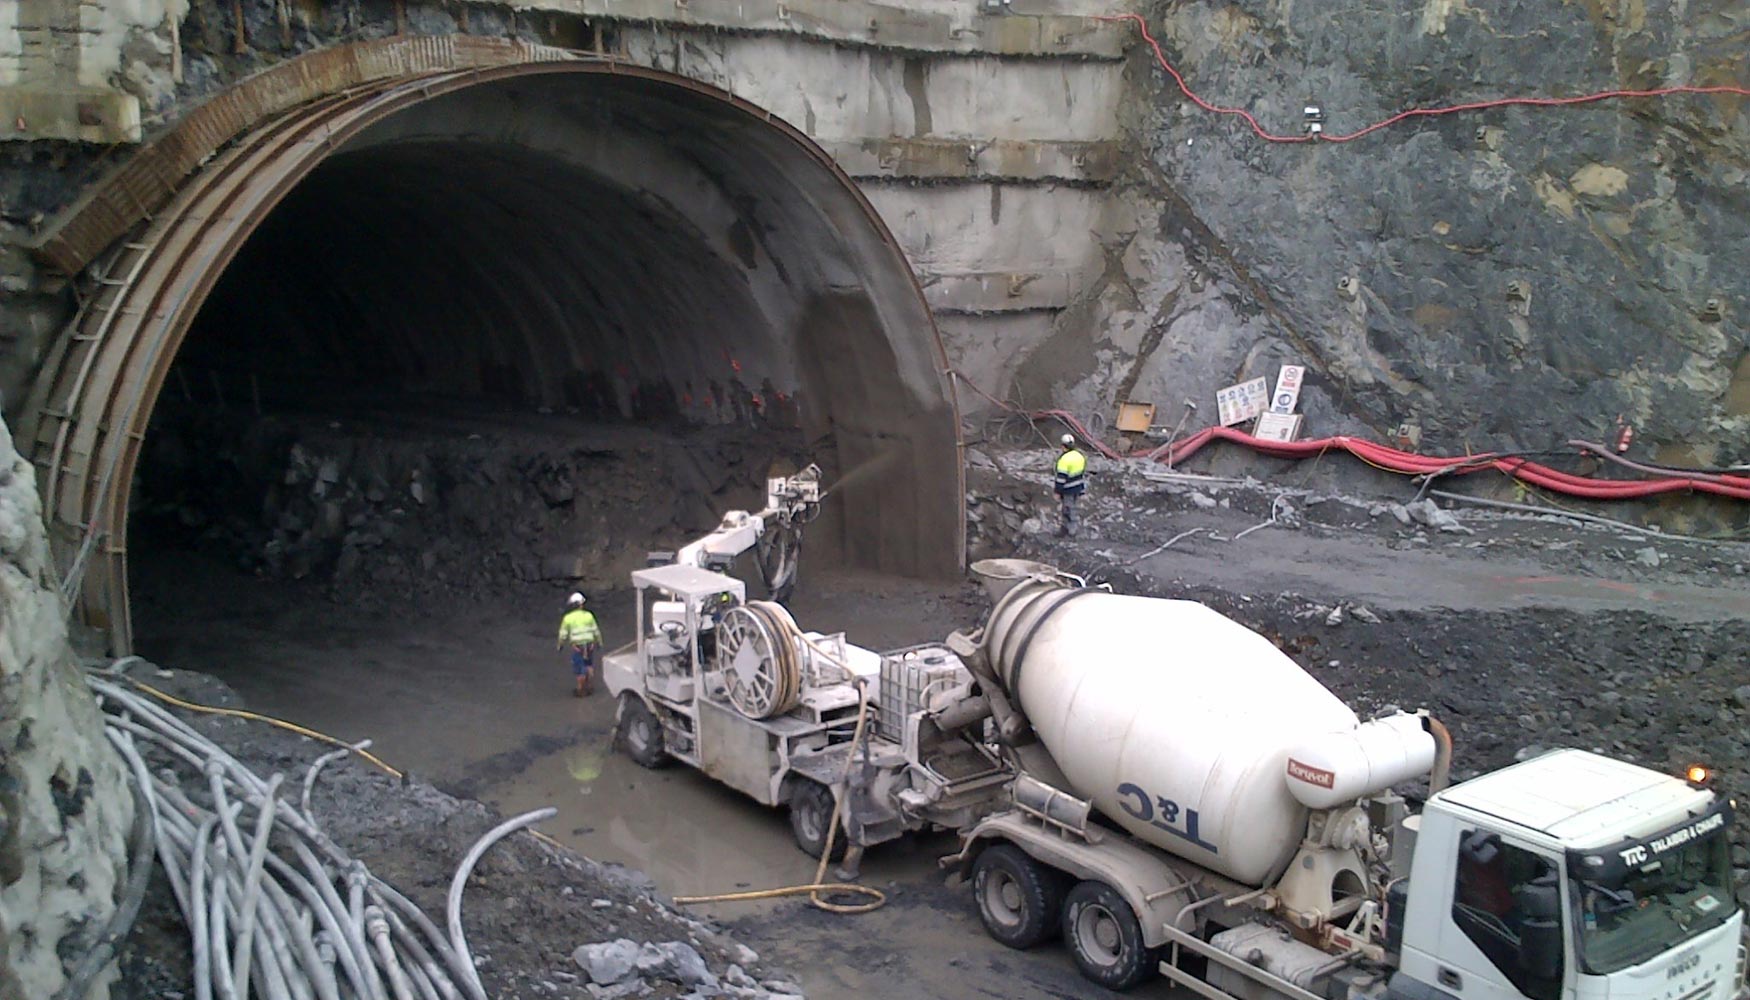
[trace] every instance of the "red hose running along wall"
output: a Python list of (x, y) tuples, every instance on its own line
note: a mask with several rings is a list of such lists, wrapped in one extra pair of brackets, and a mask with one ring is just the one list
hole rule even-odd
[[(1183, 462), (1214, 441), (1229, 441), (1273, 457), (1295, 459), (1313, 457), (1333, 451), (1344, 451), (1380, 469), (1406, 475), (1462, 475), (1491, 469), (1525, 482), (1563, 495), (1601, 500), (1642, 498), (1671, 492), (1694, 491), (1750, 501), (1750, 477), (1720, 473), (1676, 473), (1643, 466), (1639, 469), (1661, 473), (1650, 477), (1630, 480), (1606, 480), (1571, 474), (1512, 455), (1485, 453), (1456, 457), (1429, 456), (1397, 449), (1364, 439), (1342, 435), (1296, 442), (1268, 441), (1229, 427), (1211, 426), (1147, 452), (1123, 455), (1095, 438), (1075, 416), (1063, 410), (1022, 411), (989, 395), (955, 372), (961, 383), (1000, 408), (1036, 420), (1055, 419), (1070, 427), (1083, 442), (1106, 458)], [(1583, 442), (1569, 442), (1580, 453), (1600, 453), (1600, 447)]]
[(1750, 477), (1717, 474), (1697, 475), (1672, 475), (1636, 480), (1603, 480), (1568, 473), (1521, 458), (1490, 453), (1459, 457), (1428, 456), (1403, 451), (1360, 438), (1338, 436), (1286, 443), (1262, 440), (1228, 427), (1210, 427), (1146, 454), (1147, 458), (1161, 458), (1170, 450), (1175, 462), (1184, 460), (1212, 441), (1224, 440), (1242, 444), (1274, 457), (1305, 458), (1335, 450), (1344, 451), (1380, 468), (1407, 475), (1462, 474), (1495, 469), (1525, 482), (1562, 494), (1593, 499), (1629, 499), (1681, 491), (1697, 491), (1750, 501)]

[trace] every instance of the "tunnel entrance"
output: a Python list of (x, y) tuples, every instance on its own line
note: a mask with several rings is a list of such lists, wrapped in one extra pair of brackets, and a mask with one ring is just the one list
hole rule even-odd
[[(43, 377), (73, 401), (71, 421), (36, 428), (37, 448), (63, 470), (43, 487), (65, 566), (85, 558), (83, 608), (117, 653), (132, 645), (126, 551), (144, 573), (163, 550), (201, 550), (263, 577), (325, 579), (347, 587), (508, 580), (614, 584), (647, 553), (707, 529), (725, 508), (757, 509), (768, 469), (816, 460), (836, 487), (808, 539), (810, 561), (918, 575), (952, 573), (962, 551), (957, 422), (934, 325), (904, 258), (855, 186), (799, 133), (725, 94), (669, 74), (589, 60), (446, 75), (416, 88), (403, 79), (315, 104), (246, 136), (128, 246), (145, 258), (100, 318), (87, 311), (71, 339), (100, 325), (92, 359), (74, 349)], [(128, 545), (91, 546), (91, 524)]]

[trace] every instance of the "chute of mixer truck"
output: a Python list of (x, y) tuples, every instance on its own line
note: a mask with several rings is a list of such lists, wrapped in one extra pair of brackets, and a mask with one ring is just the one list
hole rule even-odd
[[(963, 850), (947, 861), (969, 874), (987, 932), (1007, 945), (1028, 948), (1061, 934), (1085, 976), (1111, 988), (1125, 989), (1159, 972), (1212, 1000), (1514, 1000), (1730, 1000), (1742, 991), (1741, 915), (1732, 890), (1725, 837), (1732, 806), (1704, 786), (1594, 754), (1560, 750), (1449, 788), (1450, 743), (1436, 719), (1398, 711), (1365, 722), (1269, 641), (1198, 603), (1119, 595), (1085, 586), (1045, 566), (997, 560), (976, 564), (995, 601), (984, 626), (947, 643), (980, 681), (1003, 752), (1017, 772), (1009, 805), (963, 830)], [(1425, 777), (1430, 793), (1419, 815), (1392, 788)]]

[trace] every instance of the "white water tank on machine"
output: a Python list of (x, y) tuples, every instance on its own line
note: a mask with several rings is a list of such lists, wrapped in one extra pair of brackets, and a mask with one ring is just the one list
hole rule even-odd
[[(1262, 885), (1287, 865), (1306, 832), (1307, 805), (1291, 793), (1287, 767), (1291, 752), (1338, 737), (1346, 750), (1361, 723), (1350, 709), (1264, 637), (1196, 602), (1119, 595), (1065, 584), (1045, 573), (1016, 583), (999, 599), (984, 630), (983, 648), (998, 679), (1079, 794), (1134, 835), (1189, 860), (1250, 885)], [(1402, 771), (1432, 762), (1433, 740), (1423, 735), (1427, 753), (1402, 754), (1358, 780), (1341, 775), (1341, 794), (1359, 797), (1411, 776)], [(1317, 768), (1347, 758), (1337, 754), (1308, 762)]]

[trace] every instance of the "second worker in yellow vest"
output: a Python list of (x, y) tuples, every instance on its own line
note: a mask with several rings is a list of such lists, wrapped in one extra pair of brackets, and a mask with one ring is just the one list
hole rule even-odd
[(1061, 502), (1060, 536), (1073, 535), (1076, 524), (1076, 505), (1079, 498), (1086, 490), (1086, 456), (1076, 448), (1073, 434), (1064, 434), (1061, 439), (1061, 452), (1056, 463), (1054, 489)]
[(596, 662), (602, 640), (601, 631), (593, 613), (584, 609), (585, 597), (580, 593), (574, 593), (569, 596), (567, 613), (563, 616), (558, 633), (558, 648), (563, 651), (568, 644), (571, 648), (570, 659), (575, 681), (574, 696), (582, 697), (590, 693), (591, 672)]

